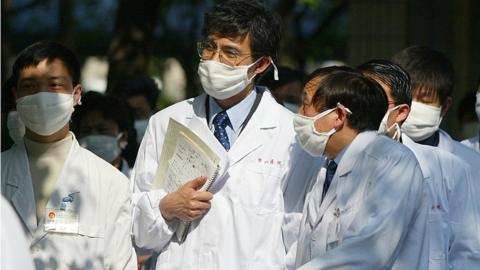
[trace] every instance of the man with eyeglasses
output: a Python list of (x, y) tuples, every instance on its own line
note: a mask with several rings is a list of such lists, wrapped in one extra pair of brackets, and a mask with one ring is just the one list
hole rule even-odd
[[(133, 234), (137, 246), (159, 252), (155, 269), (284, 269), (285, 257), (296, 237), (305, 194), (314, 168), (318, 168), (321, 161), (310, 157), (297, 146), (292, 123), (293, 115), (274, 100), (268, 89), (254, 85), (256, 77), (271, 66), (276, 58), (280, 35), (278, 20), (261, 5), (254, 1), (225, 1), (206, 14), (202, 41), (197, 44), (200, 57), (198, 73), (205, 94), (176, 104), (157, 113), (151, 118), (141, 145), (131, 178), (135, 185)], [(226, 149), (230, 165), (226, 174), (215, 181), (223, 184), (211, 192), (196, 191), (207, 181), (205, 177), (199, 176), (168, 195), (164, 190), (151, 190), (159, 159), (168, 122), (170, 117), (186, 125), (196, 118), (212, 131), (209, 135)], [(193, 221), (192, 226), (184, 242), (180, 242), (173, 236), (179, 221)]]

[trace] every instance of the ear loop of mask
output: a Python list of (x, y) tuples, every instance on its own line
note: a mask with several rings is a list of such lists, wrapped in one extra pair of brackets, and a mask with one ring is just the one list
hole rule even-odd
[(400, 141), (401, 135), (401, 129), (398, 123), (394, 123), (392, 126), (387, 129), (387, 133), (391, 131), (393, 127), (394, 129), (395, 127), (395, 132), (393, 136), (392, 135), (392, 139), (396, 141)]
[(272, 58), (270, 56), (270, 60), (274, 68), (274, 80), (277, 81), (279, 80), (278, 70), (277, 67), (274, 62)]

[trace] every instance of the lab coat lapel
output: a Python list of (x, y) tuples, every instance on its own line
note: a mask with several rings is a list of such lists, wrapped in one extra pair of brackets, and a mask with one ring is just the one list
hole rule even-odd
[(13, 173), (9, 179), (7, 179), (7, 185), (12, 187), (13, 191), (9, 199), (31, 236), (37, 228), (36, 208), (33, 191), (32, 180), (29, 167), (29, 163), (25, 148), (21, 143), (16, 151), (15, 158), (16, 159), (13, 165)]
[(447, 151), (448, 152), (453, 153), (454, 151), (454, 147), (452, 141), (453, 140), (448, 133), (440, 129), (439, 130), (439, 143), (438, 147)]
[[(81, 192), (82, 180), (83, 177), (77, 177), (77, 173), (82, 173), (78, 171), (78, 165), (73, 168), (70, 166), (73, 164), (81, 164), (83, 163), (74, 161), (80, 157), (74, 153), (78, 153), (79, 147), (78, 143), (73, 133), (69, 133), (72, 135), (72, 144), (58, 179), (56, 183), (55, 188), (46, 205), (45, 213), (47, 213), (47, 209), (55, 209), (59, 208), (62, 198), (70, 194), (74, 193)], [(32, 246), (42, 239), (47, 233), (44, 228), (45, 220), (45, 216), (39, 220), (39, 224), (36, 231), (34, 232), (32, 242)], [(77, 208), (82, 203), (78, 200), (82, 197), (77, 196), (77, 200), (76, 204), (75, 204)]]
[(230, 160), (230, 166), (234, 166), (238, 162), (250, 153), (263, 145), (264, 142), (269, 139), (269, 134), (276, 129), (277, 123), (274, 118), (274, 116), (268, 113), (268, 108), (271, 107), (273, 99), (268, 92), (264, 92), (261, 100), (256, 110), (233, 145), (228, 153)]
[[(342, 194), (341, 189), (349, 174), (352, 170), (357, 161), (358, 156), (366, 147), (377, 136), (375, 132), (362, 132), (353, 140), (344, 154), (339, 164), (332, 181), (331, 185), (328, 190), (321, 204), (319, 212), (319, 217), (323, 217), (323, 216), (332, 203), (337, 199), (337, 194)], [(317, 221), (320, 222), (321, 218)]]

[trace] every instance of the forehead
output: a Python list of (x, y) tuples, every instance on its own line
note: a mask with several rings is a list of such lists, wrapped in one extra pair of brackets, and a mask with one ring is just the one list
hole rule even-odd
[(206, 39), (213, 42), (218, 46), (229, 46), (247, 49), (250, 49), (251, 39), (251, 37), (249, 33), (245, 34), (247, 35), (241, 35), (234, 37), (228, 37), (222, 36), (215, 34), (209, 35)]

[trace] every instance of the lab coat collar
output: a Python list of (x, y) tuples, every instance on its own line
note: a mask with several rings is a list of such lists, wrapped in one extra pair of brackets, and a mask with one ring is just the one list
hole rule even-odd
[(452, 139), (450, 135), (441, 129), (439, 129), (439, 134), (440, 138), (439, 139), (439, 143), (438, 147), (445, 150), (445, 151), (453, 153), (454, 151), (453, 139)]
[[(357, 160), (358, 155), (379, 135), (374, 131), (367, 131), (358, 134), (348, 147), (342, 158), (332, 181), (331, 185), (328, 190), (321, 204), (319, 212), (319, 216), (322, 216), (336, 198), (337, 196), (337, 188), (342, 180), (350, 173)], [(321, 217), (317, 222), (317, 224), (321, 221)], [(327, 166), (325, 161), (323, 166)]]
[[(228, 153), (230, 167), (234, 165), (250, 153), (263, 145), (264, 142), (268, 140), (278, 126), (278, 121), (277, 116), (269, 112), (270, 108), (278, 105), (267, 89), (263, 87), (256, 86), (257, 91), (263, 91), (262, 99), (256, 110), (238, 138), (231, 148)], [(207, 94), (203, 94), (193, 99), (192, 103), (193, 109), (187, 116), (187, 121), (193, 118), (197, 118), (208, 127), (206, 116), (205, 105)], [(214, 136), (212, 132), (209, 136)]]
[[(42, 229), (43, 219), (37, 224), (36, 211), (36, 205), (33, 192), (32, 178), (30, 174), (29, 162), (24, 143), (18, 145), (17, 149), (18, 153), (14, 155), (16, 160), (13, 164), (13, 169), (14, 174), (11, 178), (7, 179), (7, 184), (17, 189), (13, 193), (10, 199), (13, 205), (31, 236), (38, 239), (42, 238), (45, 233), (43, 229), (39, 230), (40, 227)], [(65, 182), (65, 175), (69, 175), (65, 172), (73, 172), (68, 168), (72, 157), (72, 153), (78, 151), (79, 147), (78, 143), (73, 133), (71, 131), (72, 140), (72, 144), (57, 182), (56, 187), (46, 205), (46, 209), (60, 204), (63, 194), (59, 194), (59, 186), (63, 191), (64, 189), (75, 190), (71, 193), (78, 191), (76, 187), (72, 186), (67, 186), (67, 182)], [(79, 183), (69, 183), (78, 185)]]
[(8, 185), (14, 188), (14, 190), (9, 199), (29, 233), (32, 236), (37, 227), (36, 210), (36, 206), (34, 198), (33, 188), (29, 166), (29, 163), (24, 143), (22, 138), (22, 142), (17, 145), (15, 150), (16, 154), (12, 155), (14, 159), (11, 170), (14, 174), (6, 180)]
[(357, 157), (367, 146), (371, 142), (377, 137), (376, 131), (366, 131), (358, 134), (348, 147), (341, 160), (340, 165), (339, 163), (336, 176), (340, 177), (344, 176), (350, 172), (356, 162)]

